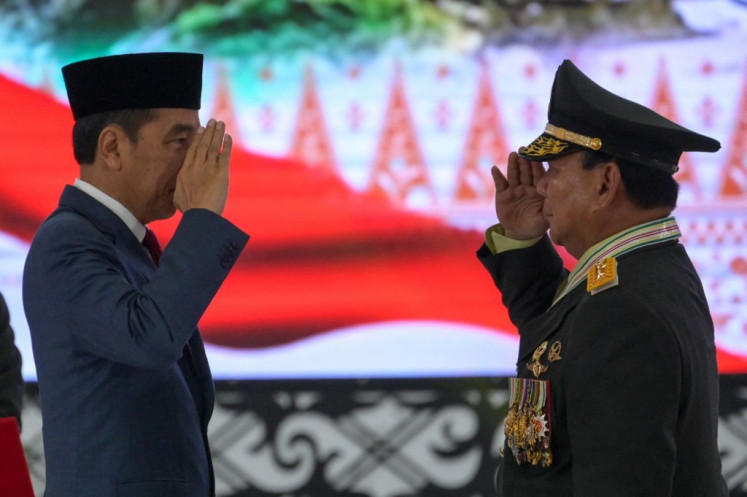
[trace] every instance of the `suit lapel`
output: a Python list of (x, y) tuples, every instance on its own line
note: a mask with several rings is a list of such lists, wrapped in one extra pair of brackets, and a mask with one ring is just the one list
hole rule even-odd
[(150, 276), (154, 270), (152, 262), (146, 251), (139, 241), (123, 221), (115, 213), (92, 197), (75, 187), (66, 185), (60, 198), (59, 209), (64, 210), (73, 210), (91, 222), (98, 230), (111, 239), (117, 249), (125, 254), (128, 262), (134, 265), (140, 270)]
[[(132, 283), (139, 289), (152, 278), (157, 269), (145, 249), (125, 223), (111, 210), (78, 188), (69, 185), (64, 188), (58, 207), (62, 210), (73, 210), (90, 221), (98, 230), (111, 239), (116, 249), (122, 253), (125, 260), (126, 269), (133, 279)], [(201, 419), (205, 427), (211, 413), (214, 397), (213, 387), (202, 341), (199, 332), (195, 331), (184, 348), (182, 357), (178, 360), (178, 365), (192, 396)], [(209, 388), (205, 386), (209, 381)]]

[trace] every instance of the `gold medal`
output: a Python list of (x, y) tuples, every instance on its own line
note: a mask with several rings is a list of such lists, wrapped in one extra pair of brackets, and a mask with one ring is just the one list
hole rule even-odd
[(562, 358), (560, 354), (562, 346), (561, 341), (557, 341), (552, 344), (548, 353), (548, 360), (551, 362), (555, 362), (561, 360)]
[(508, 415), (504, 423), (505, 427), (506, 445), (511, 451), (518, 464), (528, 463), (532, 465), (541, 465), (546, 467), (552, 464), (552, 451), (550, 446), (551, 432), (551, 422), (549, 418), (550, 394), (550, 385), (547, 381), (518, 378), (509, 378), (509, 404)]
[(535, 350), (532, 356), (532, 362), (527, 363), (526, 367), (534, 374), (535, 378), (539, 378), (541, 374), (547, 371), (547, 366), (541, 363), (539, 360), (546, 350), (548, 345), (548, 341), (543, 341)]
[(527, 368), (534, 374), (535, 378), (539, 378), (541, 374), (547, 371), (547, 366), (537, 361), (527, 364)]
[(538, 360), (546, 350), (548, 345), (548, 341), (543, 341), (535, 350), (532, 356), (533, 360)]

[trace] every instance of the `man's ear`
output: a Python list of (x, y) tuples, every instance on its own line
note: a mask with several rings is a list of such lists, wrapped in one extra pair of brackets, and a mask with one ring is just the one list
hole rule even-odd
[(100, 132), (98, 143), (98, 149), (99, 153), (109, 169), (119, 171), (122, 166), (121, 154), (124, 152), (123, 148), (126, 144), (126, 138), (124, 132), (120, 127), (112, 125), (108, 125)]
[(609, 161), (597, 166), (598, 174), (598, 194), (600, 205), (607, 206), (612, 205), (615, 201), (619, 200), (621, 195), (624, 195), (624, 187), (619, 166), (615, 161)]

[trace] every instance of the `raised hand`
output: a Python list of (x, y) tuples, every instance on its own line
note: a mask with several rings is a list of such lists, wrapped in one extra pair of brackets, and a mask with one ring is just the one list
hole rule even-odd
[(496, 214), (508, 237), (519, 240), (535, 238), (544, 234), (549, 226), (543, 214), (544, 197), (537, 191), (537, 185), (545, 173), (542, 163), (521, 159), (515, 151), (509, 155), (506, 176), (494, 165), (491, 170), (496, 189), (495, 202)]
[(232, 146), (232, 137), (225, 133), (225, 123), (210, 118), (205, 128), (200, 127), (188, 150), (182, 167), (177, 178), (176, 190), (174, 196), (174, 204), (182, 213), (192, 208), (204, 208), (212, 211), (220, 215), (223, 211), (227, 200), (229, 173), (229, 168)]

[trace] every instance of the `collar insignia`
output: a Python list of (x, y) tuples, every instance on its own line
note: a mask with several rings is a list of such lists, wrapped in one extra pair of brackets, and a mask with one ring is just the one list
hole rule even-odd
[(619, 284), (617, 272), (617, 263), (615, 257), (608, 257), (593, 265), (589, 270), (587, 274), (587, 290), (593, 295)]

